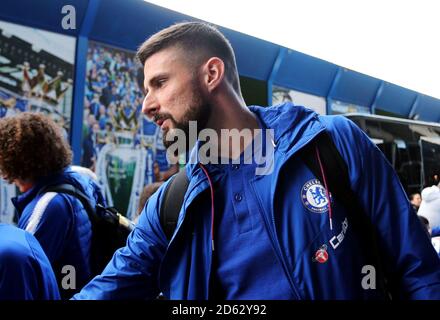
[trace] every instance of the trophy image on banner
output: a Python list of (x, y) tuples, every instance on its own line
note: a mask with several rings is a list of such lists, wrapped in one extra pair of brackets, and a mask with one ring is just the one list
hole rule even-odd
[(121, 131), (115, 133), (117, 144), (109, 143), (103, 146), (98, 154), (96, 166), (96, 171), (109, 205), (116, 208), (127, 217), (131, 219), (136, 214), (136, 207), (140, 193), (144, 184), (144, 176), (145, 168), (146, 150), (135, 144), (133, 133), (129, 131)]
[(6, 181), (0, 178), (0, 223), (13, 223), (15, 208), (12, 203), (11, 199), (17, 195), (17, 190), (15, 184), (10, 184)]

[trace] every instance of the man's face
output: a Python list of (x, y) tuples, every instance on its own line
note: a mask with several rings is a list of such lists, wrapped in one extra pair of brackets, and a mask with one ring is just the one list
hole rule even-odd
[(204, 129), (211, 112), (211, 107), (203, 91), (198, 76), (198, 72), (197, 68), (192, 68), (182, 53), (179, 48), (168, 48), (154, 54), (146, 60), (144, 67), (144, 83), (145, 97), (143, 104), (142, 112), (152, 119), (159, 126), (163, 132), (164, 146), (169, 147), (173, 142), (166, 139), (167, 135), (173, 134), (173, 130), (177, 128), (183, 130), (188, 138), (189, 125), (189, 121), (197, 121), (197, 126), (198, 130)]
[(93, 125), (96, 121), (95, 116), (92, 114), (91, 113), (88, 117), (88, 123), (90, 126), (94, 126)]
[(12, 182), (18, 187), (19, 191), (23, 193), (27, 191), (31, 188), (32, 188), (32, 184), (31, 182), (20, 179), (16, 179)]
[(420, 206), (422, 200), (420, 194), (416, 194), (413, 196), (413, 200), (412, 198), (411, 203), (417, 207), (421, 207)]

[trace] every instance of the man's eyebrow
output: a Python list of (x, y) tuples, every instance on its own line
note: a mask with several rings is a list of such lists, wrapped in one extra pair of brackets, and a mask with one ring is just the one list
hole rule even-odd
[[(161, 73), (152, 77), (148, 82), (148, 83), (150, 86), (154, 86), (154, 84), (158, 82), (159, 79), (163, 77), (167, 77), (169, 75), (166, 73)], [(143, 89), (145, 96), (148, 92), (148, 90), (145, 86), (145, 82), (144, 85)]]

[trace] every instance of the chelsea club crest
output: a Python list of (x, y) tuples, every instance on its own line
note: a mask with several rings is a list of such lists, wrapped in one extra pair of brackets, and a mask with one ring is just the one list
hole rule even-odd
[(326, 195), (326, 190), (318, 179), (313, 179), (306, 182), (302, 188), (301, 193), (301, 199), (304, 206), (310, 211), (317, 213), (324, 213), (328, 211), (328, 201)]

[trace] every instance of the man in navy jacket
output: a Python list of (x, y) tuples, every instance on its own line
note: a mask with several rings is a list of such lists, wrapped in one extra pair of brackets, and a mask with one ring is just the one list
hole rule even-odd
[[(90, 221), (87, 213), (80, 201), (74, 197), (63, 193), (47, 192), (42, 192), (44, 188), (68, 183), (83, 192), (90, 200), (93, 207), (96, 201), (106, 204), (98, 186), (91, 178), (73, 171), (70, 167), (72, 155), (69, 145), (63, 138), (60, 128), (48, 117), (41, 114), (24, 112), (15, 116), (0, 119), (0, 172), (4, 178), (18, 186), (22, 194), (12, 200), (19, 216), (18, 227), (31, 233), (38, 240), (51, 263), (59, 284), (61, 296), (68, 299), (93, 277), (91, 261), (91, 242), (92, 230)], [(63, 278), (65, 283), (63, 287)]]
[[(374, 278), (364, 281), (380, 267), (367, 264), (365, 247), (361, 246), (346, 208), (329, 194), (324, 181), (320, 181), (297, 155), (324, 131), (328, 133), (347, 166), (350, 186), (377, 231), (377, 241), (382, 255), (383, 271), (396, 277), (401, 299), (440, 299), (440, 262), (413, 212), (397, 176), (380, 151), (357, 126), (342, 116), (319, 116), (310, 110), (289, 103), (267, 108), (246, 106), (241, 94), (234, 54), (231, 45), (217, 29), (204, 23), (191, 22), (174, 25), (150, 37), (139, 49), (138, 56), (145, 69), (143, 112), (160, 126), (164, 134), (164, 143), (170, 150), (175, 147), (173, 138), (184, 132), (187, 138), (196, 122), (197, 141), (185, 170), (189, 183), (174, 233), (168, 242), (159, 218), (168, 181), (150, 198), (126, 246), (118, 251), (104, 271), (77, 294), (74, 299), (154, 299), (161, 291), (166, 298), (174, 299), (384, 299), (387, 294), (377, 288)], [(244, 134), (238, 144), (228, 144), (235, 136), (221, 136), (226, 132), (250, 132), (257, 133), (251, 136)], [(320, 166), (324, 179), (327, 174)], [(262, 158), (261, 149), (267, 150)]]

